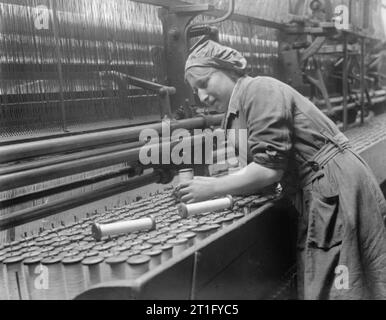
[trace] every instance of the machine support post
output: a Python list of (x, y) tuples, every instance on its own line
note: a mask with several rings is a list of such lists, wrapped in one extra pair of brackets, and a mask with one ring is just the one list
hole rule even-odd
[(196, 251), (194, 254), (194, 260), (192, 276), (191, 289), (190, 296), (190, 300), (195, 300), (196, 298), (196, 291), (197, 289), (196, 284), (197, 280), (198, 266), (201, 254), (201, 252), (200, 251)]
[(366, 70), (365, 63), (365, 37), (361, 38), (361, 66), (360, 85), (360, 92), (361, 98), (360, 102), (361, 106), (361, 124), (365, 123), (364, 122), (365, 101), (365, 89), (366, 91), (365, 74)]
[(346, 33), (344, 33), (343, 38), (343, 85), (343, 131), (346, 131), (348, 128), (348, 61), (349, 57), (348, 52), (348, 37)]
[(189, 5), (172, 9), (160, 8), (158, 13), (163, 25), (167, 76), (166, 85), (176, 87), (176, 94), (170, 97), (172, 111), (176, 111), (181, 106), (186, 106), (185, 101), (188, 99), (192, 105), (194, 101), (193, 93), (186, 84), (184, 79), (185, 67), (185, 61), (187, 57), (188, 47), (188, 40), (185, 36), (185, 32), (189, 24), (197, 15), (206, 11), (211, 8), (209, 6), (197, 5)]

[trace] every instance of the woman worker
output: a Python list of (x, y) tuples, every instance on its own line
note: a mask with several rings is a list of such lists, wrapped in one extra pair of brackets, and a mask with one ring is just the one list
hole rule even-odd
[[(186, 79), (201, 101), (209, 107), (225, 112), (223, 130), (248, 129), (248, 154), (247, 165), (235, 175), (217, 178), (209, 177), (199, 177), (178, 187), (181, 200), (186, 203), (197, 202), (227, 195), (248, 195), (280, 181), (285, 191), (291, 198), (299, 214), (298, 219), (297, 259), (298, 267), (298, 291), (300, 299), (386, 299), (386, 231), (383, 219), (386, 214), (386, 201), (369, 167), (350, 147), (348, 139), (340, 132), (334, 123), (306, 98), (288, 85), (269, 77), (252, 78), (246, 75), (247, 62), (238, 51), (209, 40), (194, 47), (186, 62)], [(336, 285), (336, 275), (341, 269), (348, 272), (348, 284)], [(235, 145), (236, 149), (244, 146)]]

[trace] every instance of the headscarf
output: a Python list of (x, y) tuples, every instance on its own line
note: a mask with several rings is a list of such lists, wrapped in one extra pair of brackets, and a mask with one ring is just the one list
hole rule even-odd
[(185, 67), (185, 72), (194, 67), (212, 67), (225, 70), (233, 71), (241, 75), (246, 74), (247, 61), (239, 52), (229, 47), (220, 44), (216, 42), (211, 40), (207, 40), (193, 48), (187, 60)]

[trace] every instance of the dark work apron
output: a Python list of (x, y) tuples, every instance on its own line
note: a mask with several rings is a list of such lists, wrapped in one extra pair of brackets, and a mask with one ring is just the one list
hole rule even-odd
[[(386, 299), (386, 233), (383, 218), (386, 214), (386, 202), (376, 180), (367, 164), (351, 148), (348, 140), (343, 133), (333, 134), (309, 114), (307, 108), (297, 106), (300, 111), (314, 124), (327, 143), (310, 159), (299, 162), (294, 166), (299, 177), (295, 195), (291, 197), (298, 212), (297, 267), (298, 293), (300, 299)], [(235, 128), (247, 128), (245, 114), (240, 109)], [(252, 159), (248, 150), (248, 163)], [(291, 184), (296, 180), (290, 179)]]
[(386, 232), (384, 221), (386, 214), (386, 202), (375, 178), (370, 169), (364, 161), (349, 145), (349, 141), (343, 133), (333, 136), (317, 123), (308, 117), (319, 129), (328, 142), (311, 159), (300, 166), (299, 173), (308, 169), (308, 174), (301, 180), (301, 188), (294, 198), (294, 203), (299, 213), (297, 250), (298, 254), (297, 260), (298, 266), (297, 276), (298, 280), (298, 291), (300, 299), (386, 299)]

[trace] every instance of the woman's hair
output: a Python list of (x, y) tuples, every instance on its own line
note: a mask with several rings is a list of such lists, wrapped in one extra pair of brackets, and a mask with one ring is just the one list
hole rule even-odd
[(185, 80), (189, 83), (193, 80), (197, 82), (200, 81), (205, 82), (213, 73), (217, 72), (221, 72), (228, 76), (233, 81), (237, 82), (238, 80), (241, 76), (239, 73), (212, 67), (193, 67), (189, 69), (188, 69), (185, 74)]

